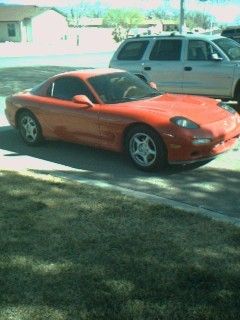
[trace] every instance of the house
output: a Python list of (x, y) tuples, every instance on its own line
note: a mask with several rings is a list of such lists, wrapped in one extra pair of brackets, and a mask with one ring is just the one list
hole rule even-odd
[(0, 42), (32, 42), (43, 43), (43, 44), (55, 42), (65, 38), (67, 33), (68, 24), (65, 16), (54, 8), (46, 7), (40, 7), (32, 5), (2, 5), (0, 7)]
[(179, 22), (178, 22), (174, 20), (163, 20), (161, 21), (163, 26), (163, 31), (169, 32), (172, 31), (178, 31), (179, 29)]
[(103, 26), (103, 18), (96, 18), (81, 16), (83, 17), (80, 17), (76, 20), (74, 22), (74, 20), (70, 18), (68, 21), (69, 28), (70, 27), (87, 27), (92, 28), (90, 27), (102, 28)]

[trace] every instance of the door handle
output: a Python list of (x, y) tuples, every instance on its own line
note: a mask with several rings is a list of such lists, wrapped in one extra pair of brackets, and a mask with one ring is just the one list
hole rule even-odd
[(147, 66), (143, 68), (145, 69), (143, 70), (150, 71), (151, 69), (151, 67)]
[(187, 71), (191, 71), (192, 69), (192, 67), (188, 66), (184, 67), (184, 70)]

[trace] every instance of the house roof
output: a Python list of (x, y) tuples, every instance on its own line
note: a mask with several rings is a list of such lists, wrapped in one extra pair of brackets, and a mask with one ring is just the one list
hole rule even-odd
[[(84, 17), (80, 17), (77, 22), (77, 26), (92, 27), (98, 27), (102, 26), (103, 22), (103, 18), (96, 18)], [(76, 26), (76, 23), (72, 17), (68, 18), (68, 22), (70, 27)]]
[(168, 19), (164, 20), (165, 19), (161, 20), (162, 24), (165, 25), (177, 25), (180, 23), (176, 20), (172, 20), (174, 19), (171, 20), (171, 19), (166, 20)]
[[(31, 18), (49, 10), (55, 10), (54, 8), (48, 7), (40, 7), (32, 5), (0, 5), (0, 22), (7, 21), (21, 21), (25, 18)], [(61, 14), (58, 10), (57, 13)]]
[(101, 26), (103, 21), (103, 19), (101, 18), (92, 18), (86, 17), (82, 17), (79, 19), (79, 23), (80, 25), (89, 26)]

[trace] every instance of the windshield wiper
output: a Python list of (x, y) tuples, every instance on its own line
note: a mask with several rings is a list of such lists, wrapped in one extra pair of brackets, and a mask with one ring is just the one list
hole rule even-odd
[(161, 95), (161, 93), (159, 92), (154, 92), (150, 94), (149, 93), (148, 97), (152, 97)]
[(138, 97), (138, 100), (148, 99), (149, 98), (161, 95), (160, 92), (154, 92), (152, 93), (151, 93), (141, 97)]
[(139, 96), (125, 97), (124, 97), (116, 101), (112, 102), (113, 103), (118, 103), (132, 101), (142, 100), (161, 95), (161, 93), (159, 92), (154, 92), (150, 93), (146, 95), (138, 97)]
[(119, 98), (118, 102), (122, 102), (133, 101), (138, 100), (141, 98), (137, 97), (124, 97), (120, 99)]

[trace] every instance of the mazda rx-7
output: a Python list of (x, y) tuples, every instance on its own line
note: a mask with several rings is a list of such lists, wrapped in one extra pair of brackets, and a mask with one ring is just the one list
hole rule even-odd
[(54, 76), (34, 87), (7, 97), (5, 113), (10, 124), (18, 129), (23, 141), (29, 145), (36, 145), (44, 139), (62, 140), (120, 152), (126, 152), (134, 164), (139, 168), (145, 170), (160, 170), (167, 164), (182, 163), (182, 164), (211, 159), (233, 147), (240, 134), (240, 115), (227, 104), (205, 97), (176, 94), (161, 93), (152, 85), (127, 72), (116, 69), (89, 69), (63, 73)]

